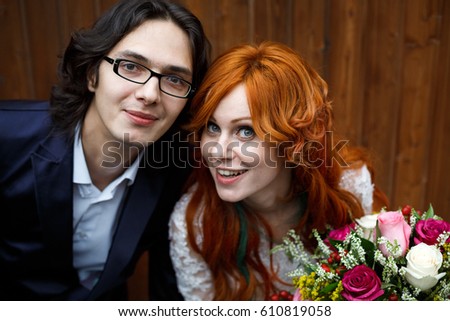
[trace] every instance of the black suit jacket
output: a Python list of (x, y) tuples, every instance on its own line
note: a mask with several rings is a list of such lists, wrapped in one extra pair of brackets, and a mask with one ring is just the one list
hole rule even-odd
[[(167, 232), (168, 217), (175, 202), (179, 197), (183, 183), (189, 171), (185, 163), (179, 163), (186, 146), (180, 149), (176, 142), (168, 142), (169, 135), (149, 147), (140, 167), (134, 183), (127, 191), (110, 251), (102, 275), (91, 292), (81, 286), (72, 262), (72, 209), (73, 143), (70, 137), (53, 132), (47, 102), (19, 101), (2, 101), (0, 108), (0, 300), (70, 300), (127, 299), (119, 289), (123, 289), (127, 279), (133, 272), (136, 263), (143, 251), (150, 250), (150, 294), (152, 299), (163, 300), (180, 300), (170, 259)], [(177, 163), (169, 162), (175, 158)]]

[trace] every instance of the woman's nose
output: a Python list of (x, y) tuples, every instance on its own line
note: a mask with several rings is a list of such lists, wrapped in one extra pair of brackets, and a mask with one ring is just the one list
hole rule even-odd
[(228, 159), (233, 159), (233, 149), (238, 147), (239, 143), (235, 141), (226, 134), (222, 134), (216, 139), (212, 139), (205, 142), (202, 147), (202, 153), (205, 158), (209, 161), (213, 162), (218, 161), (224, 162), (222, 161)]

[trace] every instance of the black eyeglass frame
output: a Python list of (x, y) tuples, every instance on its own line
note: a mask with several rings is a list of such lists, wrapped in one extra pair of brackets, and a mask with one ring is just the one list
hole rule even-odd
[[(175, 95), (166, 91), (161, 88), (161, 78), (169, 76), (171, 75), (161, 74), (156, 72), (141, 64), (131, 60), (119, 58), (115, 59), (105, 56), (102, 58), (109, 63), (113, 65), (113, 70), (115, 74), (122, 78), (134, 83), (140, 84), (144, 84), (148, 82), (151, 78), (155, 76), (158, 80), (158, 84), (160, 91), (170, 96), (178, 98), (190, 98), (194, 94), (195, 90), (192, 85), (192, 84), (185, 80), (179, 77), (176, 77), (181, 81), (185, 83), (189, 86), (189, 90), (187, 92), (184, 96)], [(121, 61), (129, 62), (140, 66), (150, 72), (150, 75), (148, 79), (142, 82), (137, 81), (127, 78), (120, 74), (118, 68)]]

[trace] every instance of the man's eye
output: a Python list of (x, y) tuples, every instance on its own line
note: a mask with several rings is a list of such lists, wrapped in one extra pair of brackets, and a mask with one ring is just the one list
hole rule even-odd
[(119, 66), (121, 71), (125, 73), (139, 73), (146, 72), (145, 68), (135, 63), (128, 61), (122, 61)]
[(136, 69), (136, 65), (131, 63), (128, 63), (123, 66), (126, 70), (130, 71), (134, 71), (132, 70)]
[(172, 76), (166, 76), (165, 79), (169, 82), (175, 85), (179, 85), (183, 83), (182, 79), (178, 78), (180, 77)]

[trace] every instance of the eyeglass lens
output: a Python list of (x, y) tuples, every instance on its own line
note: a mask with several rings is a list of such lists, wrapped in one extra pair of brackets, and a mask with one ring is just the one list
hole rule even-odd
[(177, 76), (169, 75), (161, 75), (157, 73), (152, 71), (146, 67), (137, 63), (131, 61), (125, 60), (116, 60), (117, 64), (118, 63), (116, 71), (120, 76), (131, 81), (139, 83), (145, 83), (153, 76), (159, 77), (159, 82), (160, 90), (168, 94), (181, 97), (186, 97), (189, 93), (191, 87), (189, 83)]

